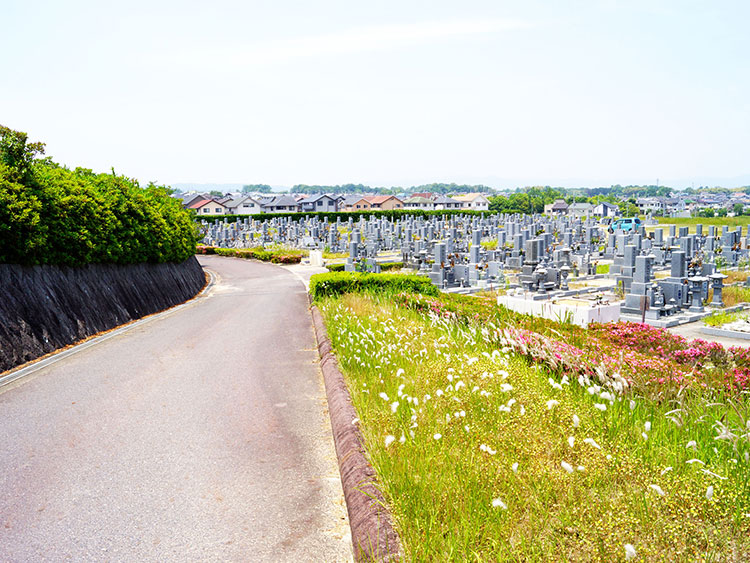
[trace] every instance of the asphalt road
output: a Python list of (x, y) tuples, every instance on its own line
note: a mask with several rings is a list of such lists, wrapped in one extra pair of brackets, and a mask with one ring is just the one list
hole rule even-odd
[(0, 561), (351, 561), (350, 537), (304, 286), (294, 274), (277, 266), (210, 256), (200, 262), (218, 275), (215, 287), (193, 303), (63, 359), (0, 391)]

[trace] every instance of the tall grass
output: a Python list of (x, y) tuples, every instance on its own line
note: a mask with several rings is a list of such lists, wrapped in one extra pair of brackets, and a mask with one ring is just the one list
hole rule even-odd
[[(397, 307), (392, 300), (374, 295), (348, 295), (321, 303), (328, 329), (353, 399), (366, 445), (393, 513), (408, 561), (616, 560), (625, 558), (625, 544), (633, 544), (640, 558), (667, 560), (702, 559), (745, 560), (750, 556), (749, 417), (745, 395), (695, 386), (664, 399), (619, 394), (599, 381), (573, 380), (516, 354), (501, 333), (502, 316), (478, 316), (462, 320)], [(576, 335), (578, 329), (559, 327), (561, 338)]]

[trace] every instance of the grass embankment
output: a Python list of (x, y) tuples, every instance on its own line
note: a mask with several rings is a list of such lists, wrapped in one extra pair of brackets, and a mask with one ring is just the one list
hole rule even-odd
[(720, 352), (708, 343), (691, 346), (678, 337), (635, 325), (618, 325), (593, 331), (510, 314), (479, 299), (458, 296), (432, 298), (352, 295), (320, 301), (333, 345), (357, 410), (366, 446), (395, 519), (408, 560), (623, 560), (629, 543), (642, 559), (747, 559), (750, 555), (750, 465), (748, 461), (748, 411), (744, 394), (736, 385), (729, 392), (725, 373), (748, 360), (742, 352)]
[[(739, 226), (746, 227), (750, 224), (750, 216), (739, 216), (735, 217), (716, 217), (706, 218), (700, 217), (680, 218), (658, 217), (659, 227), (671, 225), (684, 226), (689, 226), (689, 233), (695, 233), (695, 225), (700, 224), (704, 225), (704, 234), (706, 234), (706, 227), (712, 225), (719, 227), (726, 225), (732, 228)], [(648, 227), (647, 230), (650, 231), (655, 227)]]

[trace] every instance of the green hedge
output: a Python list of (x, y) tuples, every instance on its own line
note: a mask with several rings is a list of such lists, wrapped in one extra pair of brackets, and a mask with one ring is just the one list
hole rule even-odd
[[(401, 269), (403, 268), (403, 262), (392, 262), (388, 263), (381, 263), (380, 266), (383, 272), (392, 270)], [(325, 266), (332, 272), (339, 272), (344, 271), (345, 264), (330, 264)]]
[(393, 274), (379, 274), (340, 272), (323, 273), (311, 276), (309, 291), (314, 301), (325, 297), (341, 295), (347, 293), (372, 292), (401, 293), (405, 292), (412, 293), (418, 293), (430, 296), (437, 296), (440, 291), (432, 284), (428, 278), (413, 275)]
[(300, 263), (303, 256), (303, 251), (287, 250), (270, 250), (259, 247), (240, 249), (221, 248), (208, 246), (198, 246), (196, 252), (200, 254), (214, 254), (222, 256), (235, 257), (247, 259), (253, 259), (275, 263), (287, 264)]
[(309, 217), (328, 218), (329, 222), (335, 222), (338, 217), (344, 222), (351, 218), (355, 221), (362, 217), (387, 217), (393, 219), (408, 216), (421, 217), (451, 215), (475, 215), (490, 214), (486, 211), (461, 210), (377, 210), (375, 211), (341, 212), (284, 213), (237, 215), (210, 215), (196, 216), (196, 220), (205, 220), (210, 223), (227, 220), (228, 223), (235, 222), (239, 219), (249, 218), (255, 220), (264, 220), (282, 217), (288, 217), (296, 221)]
[(142, 189), (135, 180), (113, 174), (96, 174), (90, 170), (79, 168), (72, 171), (40, 156), (45, 151), (41, 143), (29, 144), (25, 134), (0, 126), (0, 262), (28, 265), (45, 264), (77, 266), (90, 263), (182, 262), (195, 253), (197, 230), (190, 214), (182, 209), (181, 203), (170, 195), (168, 189), (152, 185)]

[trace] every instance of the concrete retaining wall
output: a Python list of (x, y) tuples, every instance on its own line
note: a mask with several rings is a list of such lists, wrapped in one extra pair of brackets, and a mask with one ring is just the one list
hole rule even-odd
[(0, 373), (97, 333), (177, 305), (195, 296), (205, 284), (205, 274), (194, 256), (180, 264), (90, 265), (78, 268), (51, 266), (23, 266), (0, 263)]

